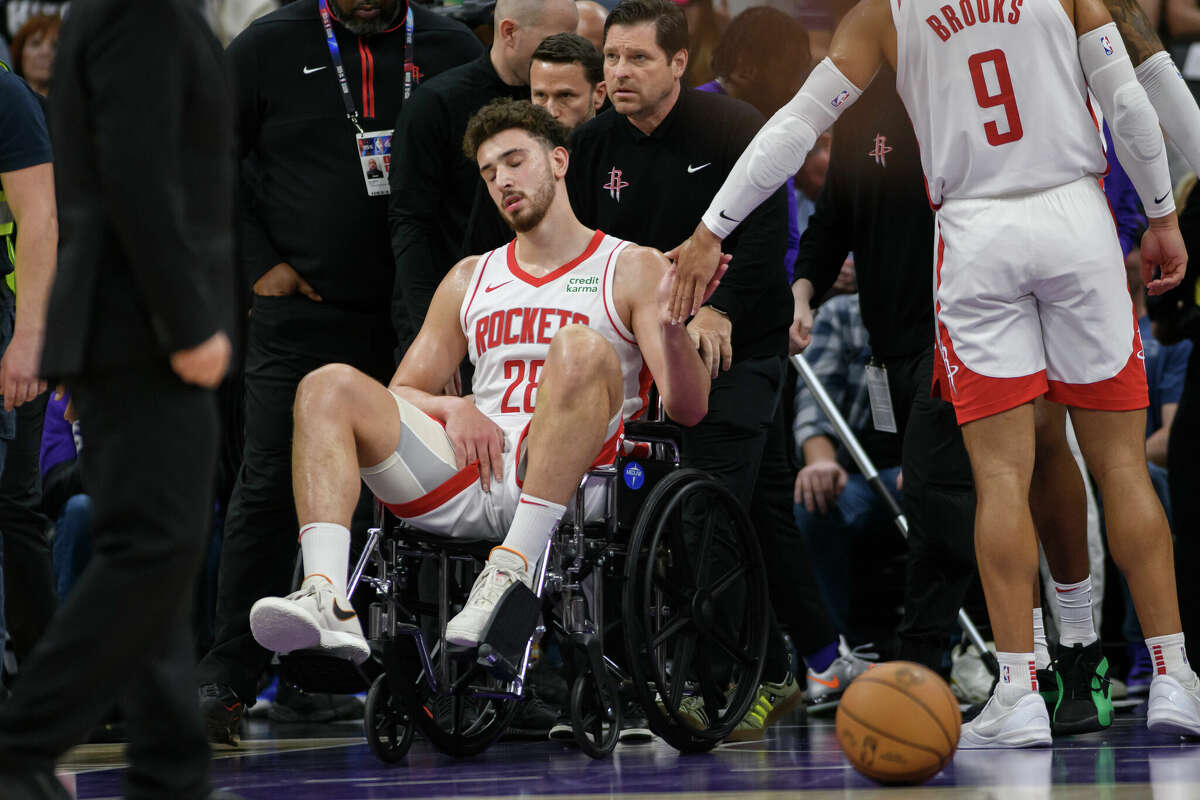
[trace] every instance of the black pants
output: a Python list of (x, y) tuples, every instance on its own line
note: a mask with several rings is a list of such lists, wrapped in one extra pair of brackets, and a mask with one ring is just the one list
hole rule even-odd
[(93, 558), (26, 663), (11, 700), (0, 706), (0, 765), (10, 769), (51, 769), (55, 758), (81, 741), (113, 706), (119, 703), (127, 721), (129, 769), (125, 797), (192, 800), (207, 796), (209, 752), (196, 706), (189, 618), (192, 587), (207, 540), (218, 424), (213, 393), (183, 384), (165, 366), (72, 382), (70, 387), (88, 442), (79, 462), (94, 503)]
[(970, 463), (952, 405), (930, 396), (934, 353), (932, 346), (919, 355), (888, 360), (886, 366), (898, 426), (903, 432), (902, 468), (903, 480), (903, 506), (909, 528), (903, 619), (900, 628), (900, 658), (920, 663), (947, 675), (946, 655), (959, 610), (976, 574), (973, 531), (975, 500)]
[(290, 592), (297, 548), (297, 524), (291, 480), (292, 408), (298, 383), (308, 373), (328, 363), (347, 363), (385, 383), (392, 375), (395, 335), (386, 316), (368, 315), (322, 306), (300, 296), (255, 298), (248, 339), (244, 376), (245, 438), (243, 457), (225, 522), (217, 589), (215, 644), (199, 665), (198, 682), (229, 686), (248, 706), (255, 700), (258, 679), (271, 655), (254, 641), (249, 626), (249, 611), (254, 602), (265, 596), (282, 596)]
[(39, 511), (41, 504), (40, 447), (48, 393), (17, 408), (16, 436), (9, 444), (0, 477), (0, 530), (4, 551), (4, 597), (7, 624), (19, 664), (24, 661), (49, 624), (57, 604), (47, 518)]
[(786, 366), (782, 357), (740, 361), (713, 382), (709, 400), (709, 413), (696, 427), (684, 429), (684, 465), (707, 471), (732, 491), (750, 512), (766, 562), (773, 617), (766, 664), (766, 677), (774, 681), (786, 666), (779, 628), (787, 630), (800, 654), (814, 653), (837, 639), (819, 593), (805, 546), (795, 526), (792, 510), (792, 473), (786, 455), (791, 439), (780, 398)]
[(1196, 344), (1191, 353), (1182, 396), (1173, 422), (1168, 445), (1168, 477), (1175, 536), (1174, 560), (1182, 625), (1191, 663), (1200, 663), (1200, 583), (1195, 580), (1196, 567), (1200, 565), (1200, 444), (1200, 343)]

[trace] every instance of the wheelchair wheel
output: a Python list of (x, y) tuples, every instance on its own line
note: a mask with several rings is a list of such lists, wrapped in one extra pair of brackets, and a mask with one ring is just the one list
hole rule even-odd
[(594, 759), (602, 758), (610, 754), (616, 746), (621, 731), (622, 711), (618, 694), (611, 681), (600, 682), (592, 672), (588, 671), (577, 676), (572, 687), (569, 700), (569, 710), (572, 729), (575, 739), (581, 750)]
[(506, 692), (507, 687), (488, 675), (484, 669), (475, 663), (473, 653), (468, 657), (448, 654), (439, 646), (432, 655), (435, 670), (441, 671), (444, 658), (447, 679), (444, 693), (435, 694), (430, 691), (423, 670), (416, 682), (417, 698), (414, 716), (421, 731), (438, 750), (453, 756), (473, 756), (482, 752), (504, 733), (517, 708), (518, 701), (486, 696), (482, 694)]
[(656, 486), (637, 517), (630, 541), (623, 606), (630, 668), (652, 729), (680, 752), (709, 750), (725, 738), (747, 713), (758, 691), (767, 643), (768, 617), (767, 578), (757, 538), (746, 512), (728, 490), (701, 471), (688, 469), (674, 472)]
[(415, 727), (411, 715), (402, 702), (391, 693), (386, 675), (381, 674), (373, 682), (367, 694), (365, 705), (365, 733), (370, 750), (381, 761), (388, 764), (397, 763), (405, 757), (412, 743)]

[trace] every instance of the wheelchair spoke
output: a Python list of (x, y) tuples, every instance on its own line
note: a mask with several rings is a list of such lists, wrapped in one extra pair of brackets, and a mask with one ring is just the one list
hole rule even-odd
[(654, 587), (682, 607), (690, 606), (691, 601), (691, 596), (667, 580), (665, 576), (661, 575), (656, 572), (653, 577)]
[(706, 517), (704, 531), (701, 537), (696, 559), (695, 564), (695, 584), (698, 588), (701, 584), (715, 532), (715, 517), (711, 514)]
[(711, 588), (711, 595), (713, 599), (717, 598), (733, 585), (736, 580), (746, 574), (747, 568), (745, 564), (739, 564), (739, 565), (716, 581)]
[(735, 642), (721, 626), (714, 626), (710, 632), (712, 641), (730, 656), (744, 666), (751, 665), (754, 661), (737, 642)]
[(681, 631), (689, 625), (692, 621), (690, 616), (677, 616), (668, 623), (658, 634), (654, 636), (650, 643), (650, 648), (652, 651), (662, 646), (665, 641)]
[(669, 691), (669, 696), (671, 708), (678, 709), (682, 698), (688, 675), (696, 651), (696, 636), (680, 636), (676, 643), (674, 655), (671, 666), (671, 675), (672, 681)]

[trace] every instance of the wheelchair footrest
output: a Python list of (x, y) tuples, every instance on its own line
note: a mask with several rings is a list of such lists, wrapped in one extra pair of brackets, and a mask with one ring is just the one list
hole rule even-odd
[(540, 600), (527, 586), (518, 581), (507, 589), (498, 603), (487, 628), (480, 639), (477, 662), (499, 677), (509, 680), (517, 676), (529, 641), (535, 630), (540, 610)]
[[(314, 651), (299, 650), (279, 657), (279, 674), (281, 679), (306, 692), (344, 694), (354, 694), (369, 688), (374, 675), (368, 676), (361, 667), (347, 660)], [(364, 666), (373, 666), (369, 660)]]

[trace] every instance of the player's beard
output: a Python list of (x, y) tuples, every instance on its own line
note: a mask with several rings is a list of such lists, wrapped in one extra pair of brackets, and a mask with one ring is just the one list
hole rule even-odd
[[(355, 0), (350, 9), (343, 13), (339, 11), (337, 1), (333, 0), (329, 5), (331, 10), (347, 30), (356, 35), (361, 36), (379, 33), (387, 30), (393, 26), (402, 7), (402, 3), (397, 0)], [(371, 6), (380, 9), (380, 15), (374, 19), (364, 20), (357, 17), (354, 11), (363, 6)]]
[(525, 233), (537, 227), (545, 217), (554, 199), (555, 187), (555, 181), (551, 178), (541, 182), (533, 196), (525, 195), (526, 207), (513, 214), (504, 213), (505, 220), (516, 233)]

